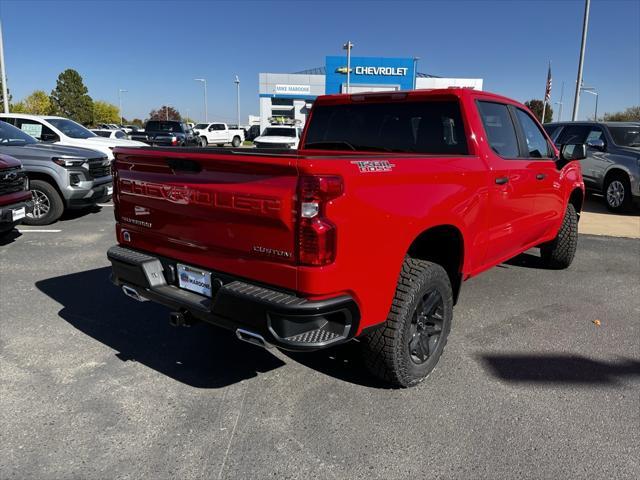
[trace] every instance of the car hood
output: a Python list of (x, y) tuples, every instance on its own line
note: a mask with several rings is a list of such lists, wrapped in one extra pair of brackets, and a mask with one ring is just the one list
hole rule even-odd
[(254, 142), (269, 143), (294, 143), (298, 140), (294, 137), (282, 136), (261, 136), (254, 139)]
[(91, 149), (67, 146), (63, 146), (58, 144), (54, 144), (36, 143), (36, 144), (13, 146), (0, 146), (0, 153), (4, 153), (19, 159), (23, 157), (36, 158), (44, 158), (48, 159), (59, 156), (65, 156), (85, 158), (105, 158), (105, 153)]
[(21, 166), (21, 162), (17, 159), (8, 155), (2, 154), (0, 154), (0, 169), (5, 169), (9, 168), (20, 167)]
[(145, 143), (133, 140), (109, 138), (96, 136), (87, 138), (86, 141), (98, 145), (105, 147), (112, 147), (121, 146), (126, 147), (145, 146), (149, 146)]

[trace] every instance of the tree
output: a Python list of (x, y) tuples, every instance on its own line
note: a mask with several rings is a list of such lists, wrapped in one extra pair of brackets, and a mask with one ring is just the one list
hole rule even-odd
[(149, 115), (149, 120), (174, 120), (181, 121), (181, 116), (179, 112), (171, 106), (164, 105), (156, 110), (152, 110)]
[(537, 99), (533, 99), (523, 103), (528, 107), (539, 121), (542, 123), (547, 123), (552, 121), (553, 117), (553, 110), (550, 104), (547, 104), (545, 112), (545, 117), (544, 121), (541, 121), (543, 108), (543, 102)]
[(78, 72), (72, 69), (67, 69), (58, 76), (56, 87), (52, 91), (50, 97), (53, 113), (70, 118), (82, 124), (87, 125), (91, 124), (93, 120), (93, 101), (88, 94), (88, 89), (84, 84), (82, 78)]
[(187, 116), (186, 116), (182, 118), (182, 121), (186, 123), (198, 123), (195, 120)]
[(51, 102), (49, 96), (43, 90), (36, 90), (19, 102), (12, 106), (11, 111), (17, 113), (22, 113), (38, 115), (47, 115), (52, 113)]
[(95, 124), (104, 123), (114, 123), (119, 124), (120, 122), (119, 109), (116, 105), (103, 101), (93, 101), (93, 121)]
[(611, 113), (605, 113), (603, 117), (603, 121), (640, 121), (640, 106), (632, 106), (621, 112)]

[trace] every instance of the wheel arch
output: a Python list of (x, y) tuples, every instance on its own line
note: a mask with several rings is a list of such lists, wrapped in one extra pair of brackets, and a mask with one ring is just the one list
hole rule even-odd
[(574, 188), (569, 196), (568, 203), (573, 205), (578, 217), (578, 221), (579, 221), (584, 201), (584, 192), (579, 188)]
[(457, 303), (459, 293), (462, 281), (462, 270), (464, 259), (464, 238), (462, 232), (456, 226), (447, 224), (430, 227), (419, 234), (412, 242), (407, 251), (407, 255), (419, 259), (433, 262), (442, 266), (448, 274), (451, 283), (453, 294), (454, 304)]
[(33, 180), (39, 180), (44, 181), (52, 185), (58, 193), (63, 201), (65, 203), (65, 198), (57, 182), (53, 176), (47, 173), (40, 171), (26, 171), (27, 175), (30, 181)]
[(612, 165), (606, 172), (603, 179), (602, 188), (603, 193), (605, 193), (605, 187), (607, 183), (608, 179), (615, 175), (625, 175), (630, 182), (631, 178), (631, 175), (629, 171), (623, 167), (619, 165)]

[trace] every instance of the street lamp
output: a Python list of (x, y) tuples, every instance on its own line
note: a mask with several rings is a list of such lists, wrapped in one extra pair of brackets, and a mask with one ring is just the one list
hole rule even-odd
[(194, 81), (196, 81), (203, 82), (204, 88), (204, 103), (205, 119), (205, 123), (208, 122), (208, 118), (207, 97), (207, 83), (206, 79), (202, 78), (195, 78)]
[(121, 126), (124, 122), (123, 123), (122, 105), (122, 93), (125, 93), (129, 91), (125, 89), (120, 89), (118, 90), (119, 102), (119, 106), (120, 122)]
[(416, 89), (417, 69), (417, 64), (420, 59), (420, 57), (413, 57), (413, 66), (414, 70), (413, 83), (413, 87), (414, 91)]
[(590, 94), (595, 95), (596, 99), (595, 104), (594, 121), (598, 122), (597, 121), (598, 100), (599, 95), (595, 88), (591, 87), (581, 87), (581, 89), (580, 90)]
[(351, 50), (354, 46), (354, 44), (350, 41), (349, 41), (343, 45), (343, 49), (347, 51), (347, 78), (346, 93), (350, 93), (350, 77), (351, 67), (350, 69), (351, 61)]
[(237, 90), (237, 127), (239, 130), (240, 126), (240, 81), (238, 75), (235, 75), (235, 78), (234, 83), (236, 84)]
[(2, 30), (1, 21), (0, 23), (0, 82), (2, 85), (2, 92), (4, 113), (9, 113), (8, 91), (6, 75), (5, 66), (4, 51)]

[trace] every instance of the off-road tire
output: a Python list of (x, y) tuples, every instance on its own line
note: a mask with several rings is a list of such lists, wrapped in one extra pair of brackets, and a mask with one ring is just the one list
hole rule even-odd
[(30, 180), (30, 188), (34, 202), (34, 212), (38, 206), (35, 205), (36, 197), (41, 194), (45, 196), (48, 202), (49, 208), (48, 212), (42, 216), (38, 218), (28, 215), (23, 219), (23, 223), (27, 225), (40, 226), (52, 224), (60, 218), (64, 210), (64, 202), (57, 190), (48, 182), (41, 180)]
[[(623, 173), (613, 173), (605, 179), (603, 194), (605, 204), (610, 211), (618, 213), (626, 212), (631, 210), (633, 200), (632, 198), (630, 181), (628, 176)], [(610, 201), (609, 189), (614, 182), (618, 182), (618, 188), (622, 187), (622, 202), (618, 205), (613, 205)]]
[(239, 136), (234, 136), (232, 140), (232, 145), (234, 148), (238, 148), (241, 144), (242, 142)]
[(569, 203), (566, 210), (562, 225), (555, 239), (540, 246), (542, 262), (549, 268), (556, 269), (564, 269), (570, 266), (574, 258), (577, 249), (578, 235), (578, 219), (577, 214), (573, 205)]
[[(370, 371), (377, 377), (395, 387), (405, 388), (419, 384), (433, 371), (444, 350), (451, 327), (453, 304), (452, 290), (450, 280), (446, 272), (440, 265), (427, 261), (406, 257), (403, 263), (389, 315), (383, 327), (362, 338), (362, 346), (365, 363)], [(411, 329), (417, 310), (425, 296), (435, 289), (440, 294), (442, 301), (441, 313), (442, 321), (441, 331), (435, 347), (424, 363), (416, 364), (412, 358), (409, 343), (412, 339)]]

